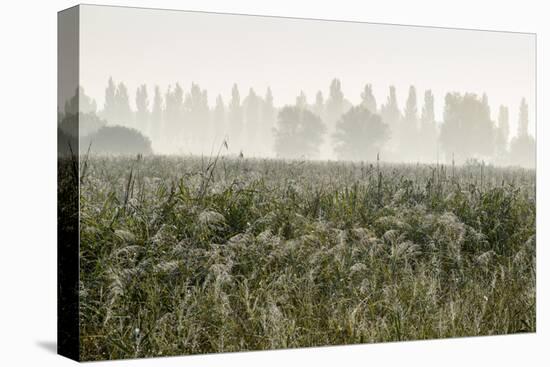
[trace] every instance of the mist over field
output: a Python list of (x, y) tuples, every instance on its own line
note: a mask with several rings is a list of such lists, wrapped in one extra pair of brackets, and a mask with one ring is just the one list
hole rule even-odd
[(487, 95), (449, 93), (445, 96), (443, 121), (435, 121), (434, 96), (430, 89), (424, 92), (424, 105), (419, 107), (416, 88), (410, 85), (405, 106), (401, 111), (396, 99), (394, 86), (390, 86), (387, 100), (378, 107), (370, 84), (366, 84), (359, 105), (352, 105), (344, 96), (339, 79), (332, 80), (326, 102), (320, 90), (313, 103), (308, 103), (307, 96), (302, 92), (293, 104), (276, 107), (271, 89), (267, 89), (263, 98), (251, 88), (242, 99), (237, 84), (232, 85), (232, 98), (226, 103), (218, 95), (214, 109), (208, 105), (208, 93), (195, 83), (187, 94), (178, 83), (163, 95), (156, 86), (151, 103), (147, 86), (142, 84), (135, 93), (136, 109), (131, 110), (129, 93), (123, 81), (117, 84), (110, 78), (105, 92), (106, 102), (102, 110), (98, 110), (96, 102), (85, 94), (85, 89), (81, 87), (77, 96), (68, 102), (59, 118), (61, 131), (77, 131), (73, 127), (78, 121), (81, 151), (90, 148), (92, 153), (131, 154), (143, 154), (212, 155), (216, 153), (243, 157), (321, 160), (406, 162), (411, 163), (434, 163), (441, 162), (462, 164), (472, 159), (496, 165), (516, 165), (533, 168), (535, 164), (535, 139), (529, 132), (528, 104), (523, 97), (520, 102), (517, 133), (511, 137), (509, 108), (500, 105), (497, 122), (492, 120)]
[(211, 155), (224, 145), (223, 154), (236, 156), (322, 160), (374, 161), (378, 158), (387, 162), (461, 163), (474, 159), (497, 165), (535, 166), (534, 64), (535, 37), (530, 34), (461, 30), (265, 17), (84, 6), (81, 16), (80, 57), (80, 97), (59, 107), (59, 113), (80, 111), (81, 149), (93, 142), (91, 152), (106, 150), (109, 144), (91, 137), (103, 126), (135, 129), (152, 143), (149, 149), (137, 136), (136, 149), (145, 153)]

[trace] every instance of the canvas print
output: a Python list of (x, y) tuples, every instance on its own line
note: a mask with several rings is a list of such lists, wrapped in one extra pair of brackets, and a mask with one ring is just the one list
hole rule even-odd
[(104, 6), (82, 5), (59, 12), (58, 168), (59, 353), (72, 358), (85, 361), (293, 348), (536, 332), (536, 203), (535, 34), (489, 31)]

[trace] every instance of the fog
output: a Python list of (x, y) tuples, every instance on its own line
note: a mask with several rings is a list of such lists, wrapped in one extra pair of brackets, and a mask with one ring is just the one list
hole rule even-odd
[(535, 35), (528, 34), (280, 18), (83, 5), (80, 9), (80, 97), (78, 112), (97, 116), (94, 126), (123, 126), (136, 129), (149, 138), (155, 153), (212, 154), (226, 141), (228, 154), (251, 156), (308, 159), (382, 160), (411, 162), (464, 161), (474, 158), (496, 164), (534, 166), (535, 106)]

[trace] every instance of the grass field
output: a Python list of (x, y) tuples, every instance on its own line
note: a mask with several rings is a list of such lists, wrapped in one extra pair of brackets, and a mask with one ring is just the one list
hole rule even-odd
[(284, 348), (498, 334), (535, 331), (535, 174), (533, 170), (496, 168), (472, 163), (468, 166), (364, 164), (239, 159), (153, 156), (124, 158), (93, 157), (81, 160), (80, 215), (80, 327), (81, 359), (89, 360)]

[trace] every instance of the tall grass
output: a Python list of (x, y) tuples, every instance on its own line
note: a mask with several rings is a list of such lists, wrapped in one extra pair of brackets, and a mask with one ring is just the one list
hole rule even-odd
[(86, 175), (81, 178), (81, 249), (80, 300), (81, 358), (89, 360), (251, 350), (529, 332), (535, 331), (535, 176), (533, 171), (472, 165), (461, 167), (285, 161), (216, 158), (215, 164), (196, 157), (175, 158), (169, 157), (111, 158), (90, 157), (86, 164)]

